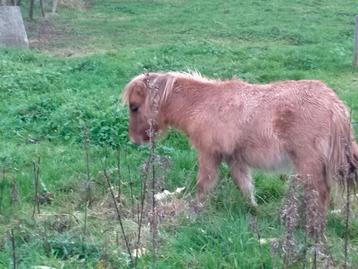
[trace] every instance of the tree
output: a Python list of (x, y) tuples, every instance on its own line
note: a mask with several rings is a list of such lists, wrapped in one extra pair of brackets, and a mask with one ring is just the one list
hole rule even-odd
[(29, 17), (32, 21), (33, 17), (33, 14), (34, 0), (30, 0), (29, 7)]
[[(35, 0), (30, 0), (29, 11), (29, 17), (32, 21), (33, 18), (33, 16), (34, 4)], [(43, 0), (40, 0), (40, 5), (41, 13), (42, 17), (45, 17), (44, 2)]]
[(52, 11), (52, 13), (56, 13), (57, 8), (59, 0), (53, 0)]

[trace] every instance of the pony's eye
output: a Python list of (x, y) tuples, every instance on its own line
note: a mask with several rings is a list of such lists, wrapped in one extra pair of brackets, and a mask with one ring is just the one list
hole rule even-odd
[(133, 106), (135, 105), (131, 106), (130, 107), (131, 112), (137, 112), (139, 110), (139, 106)]

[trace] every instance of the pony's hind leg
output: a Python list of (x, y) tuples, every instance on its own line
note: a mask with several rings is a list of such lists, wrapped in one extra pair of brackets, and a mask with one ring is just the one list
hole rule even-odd
[(317, 236), (322, 236), (325, 227), (327, 212), (329, 204), (330, 198), (330, 187), (327, 176), (325, 164), (318, 158), (307, 158), (307, 155), (306, 158), (301, 160), (298, 164), (296, 161), (296, 171), (299, 177), (303, 184), (304, 188), (304, 199), (306, 219), (307, 228), (310, 234)]
[(232, 177), (237, 186), (238, 186), (245, 197), (250, 200), (251, 205), (255, 207), (257, 206), (256, 199), (255, 200), (254, 186), (252, 182), (252, 179), (249, 166), (244, 163), (238, 161), (233, 159), (229, 161), (229, 165), (231, 170)]
[(221, 162), (221, 157), (218, 156), (214, 154), (210, 154), (202, 152), (199, 152), (199, 172), (197, 178), (197, 195), (199, 202), (204, 202), (208, 192), (214, 187), (217, 180), (217, 171), (218, 167)]

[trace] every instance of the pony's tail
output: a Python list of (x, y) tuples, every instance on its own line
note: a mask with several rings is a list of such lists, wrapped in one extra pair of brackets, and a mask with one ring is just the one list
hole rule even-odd
[(358, 146), (354, 138), (353, 130), (349, 121), (343, 112), (339, 117), (333, 120), (333, 124), (331, 126), (330, 147), (330, 151), (327, 164), (328, 168), (329, 177), (339, 182), (341, 186), (347, 190), (349, 186), (350, 190), (356, 191), (356, 187), (358, 186)]

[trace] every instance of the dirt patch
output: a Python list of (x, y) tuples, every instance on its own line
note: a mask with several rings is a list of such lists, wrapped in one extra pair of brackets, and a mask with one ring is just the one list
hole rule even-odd
[(73, 30), (62, 25), (57, 24), (50, 18), (40, 19), (35, 21), (31, 21), (27, 22), (26, 26), (29, 37), (30, 48), (38, 49), (40, 50), (51, 51), (55, 49), (62, 43), (62, 44), (70, 39), (74, 37)]
[(59, 4), (62, 7), (64, 7), (72, 9), (82, 10), (88, 8), (89, 4), (90, 6), (90, 1), (88, 0), (61, 0)]
[(88, 46), (90, 37), (83, 34), (79, 35), (77, 31), (71, 27), (56, 19), (55, 15), (51, 15), (45, 18), (41, 18), (34, 21), (26, 21), (26, 30), (28, 35), (30, 48), (39, 50), (56, 56), (67, 57), (79, 57), (95, 53), (104, 53), (109, 51)]

